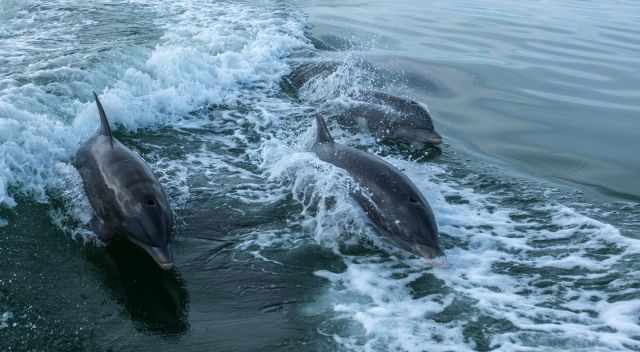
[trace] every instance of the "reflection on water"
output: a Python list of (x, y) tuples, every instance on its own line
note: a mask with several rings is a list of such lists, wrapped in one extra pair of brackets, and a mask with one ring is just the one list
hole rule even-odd
[(104, 252), (102, 258), (93, 258), (98, 260), (97, 264), (104, 273), (105, 284), (110, 288), (116, 301), (121, 302), (126, 308), (130, 315), (132, 320), (139, 322), (138, 328), (143, 331), (168, 335), (182, 335), (188, 330), (188, 307), (189, 297), (183, 279), (177, 270), (166, 271), (159, 268), (157, 264), (140, 248), (123, 239), (115, 241), (108, 246)]

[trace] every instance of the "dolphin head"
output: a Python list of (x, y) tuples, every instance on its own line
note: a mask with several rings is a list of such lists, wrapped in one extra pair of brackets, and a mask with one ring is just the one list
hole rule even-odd
[(428, 259), (433, 259), (444, 255), (439, 243), (438, 236), (438, 230), (435, 218), (429, 205), (421, 194), (412, 190), (409, 192), (401, 192), (395, 195), (390, 207), (384, 210), (385, 226), (388, 238), (393, 242), (406, 251)]
[(412, 150), (421, 151), (427, 148), (437, 146), (442, 143), (442, 137), (432, 129), (415, 127), (406, 124), (402, 124), (391, 130), (388, 136), (390, 140), (409, 145)]
[(428, 109), (421, 104), (413, 101), (400, 100), (401, 103), (396, 102), (396, 108), (395, 113), (387, 113), (387, 118), (389, 127), (386, 132), (388, 140), (408, 145), (414, 150), (420, 151), (430, 147), (436, 147), (442, 143), (442, 136), (435, 131), (432, 117)]
[(174, 221), (173, 216), (166, 197), (157, 184), (145, 184), (138, 187), (131, 192), (126, 202), (123, 226), (128, 240), (140, 247), (147, 252), (162, 269), (168, 270), (173, 267), (173, 252), (171, 246), (171, 242), (173, 239)]

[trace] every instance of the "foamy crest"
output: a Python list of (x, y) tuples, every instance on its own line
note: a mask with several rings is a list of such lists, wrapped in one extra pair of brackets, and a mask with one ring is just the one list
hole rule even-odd
[[(361, 259), (347, 259), (348, 270), (339, 274), (323, 271), (315, 272), (318, 276), (326, 278), (332, 283), (331, 295), (334, 301), (333, 309), (336, 315), (332, 322), (325, 325), (324, 333), (332, 335), (338, 343), (349, 350), (376, 351), (421, 351), (425, 350), (444, 351), (455, 349), (462, 344), (464, 339), (461, 331), (455, 328), (455, 324), (437, 324), (432, 320), (442, 312), (444, 307), (450, 304), (453, 297), (439, 293), (413, 298), (411, 289), (408, 285), (422, 277), (423, 273), (419, 270), (412, 269), (395, 261), (378, 258)], [(344, 323), (351, 327), (345, 331), (341, 328)]]
[[(337, 168), (330, 164), (321, 161), (313, 154), (307, 151), (293, 149), (272, 139), (264, 148), (265, 152), (264, 165), (269, 165), (266, 174), (270, 182), (280, 185), (285, 185), (290, 191), (293, 198), (302, 205), (302, 215), (306, 220), (302, 225), (312, 232), (318, 242), (338, 250), (340, 240), (364, 233), (367, 224), (363, 221), (363, 215), (356, 204), (350, 198), (351, 189), (357, 186), (344, 170)], [(308, 139), (311, 134), (307, 132), (299, 141), (299, 145), (308, 144)]]
[(317, 75), (306, 81), (299, 91), (299, 95), (303, 100), (319, 104), (323, 104), (325, 108), (329, 108), (344, 105), (348, 105), (353, 101), (353, 97), (360, 95), (362, 91), (369, 90), (379, 84), (379, 80), (374, 69), (359, 58), (348, 54), (345, 57), (341, 58), (335, 71), (324, 74)]
[(8, 328), (10, 325), (10, 321), (14, 318), (14, 314), (12, 312), (8, 311), (0, 315), (0, 330), (6, 328)]

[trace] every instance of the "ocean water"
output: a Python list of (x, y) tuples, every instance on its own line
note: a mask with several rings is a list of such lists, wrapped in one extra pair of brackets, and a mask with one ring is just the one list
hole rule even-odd
[[(378, 1), (100, 1), (0, 1), (0, 350), (5, 351), (443, 351), (640, 351), (640, 263), (640, 159), (639, 82), (640, 76), (640, 7), (635, 2), (555, 1)], [(312, 116), (349, 104), (349, 93), (373, 88), (427, 104), (445, 141), (441, 154), (426, 159), (380, 144), (367, 135), (352, 135), (328, 121), (337, 140), (378, 154), (407, 174), (430, 201), (439, 225), (448, 264), (435, 266), (381, 243), (347, 193), (351, 181), (347, 173), (318, 160), (308, 149), (314, 134)], [(72, 163), (74, 152), (99, 124), (91, 95), (99, 93), (118, 138), (147, 159), (167, 190), (177, 216), (176, 272), (161, 272), (133, 247), (102, 247), (88, 227), (92, 212)], [(293, 99), (280, 82), (299, 62), (336, 61), (342, 65), (334, 74), (308, 82)]]

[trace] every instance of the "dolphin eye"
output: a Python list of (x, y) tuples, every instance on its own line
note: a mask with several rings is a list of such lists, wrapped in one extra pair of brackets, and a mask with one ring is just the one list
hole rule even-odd
[(409, 197), (409, 202), (413, 204), (418, 204), (418, 201), (413, 197)]
[(155, 206), (156, 204), (155, 200), (151, 198), (148, 198), (145, 202), (146, 205), (149, 206)]

